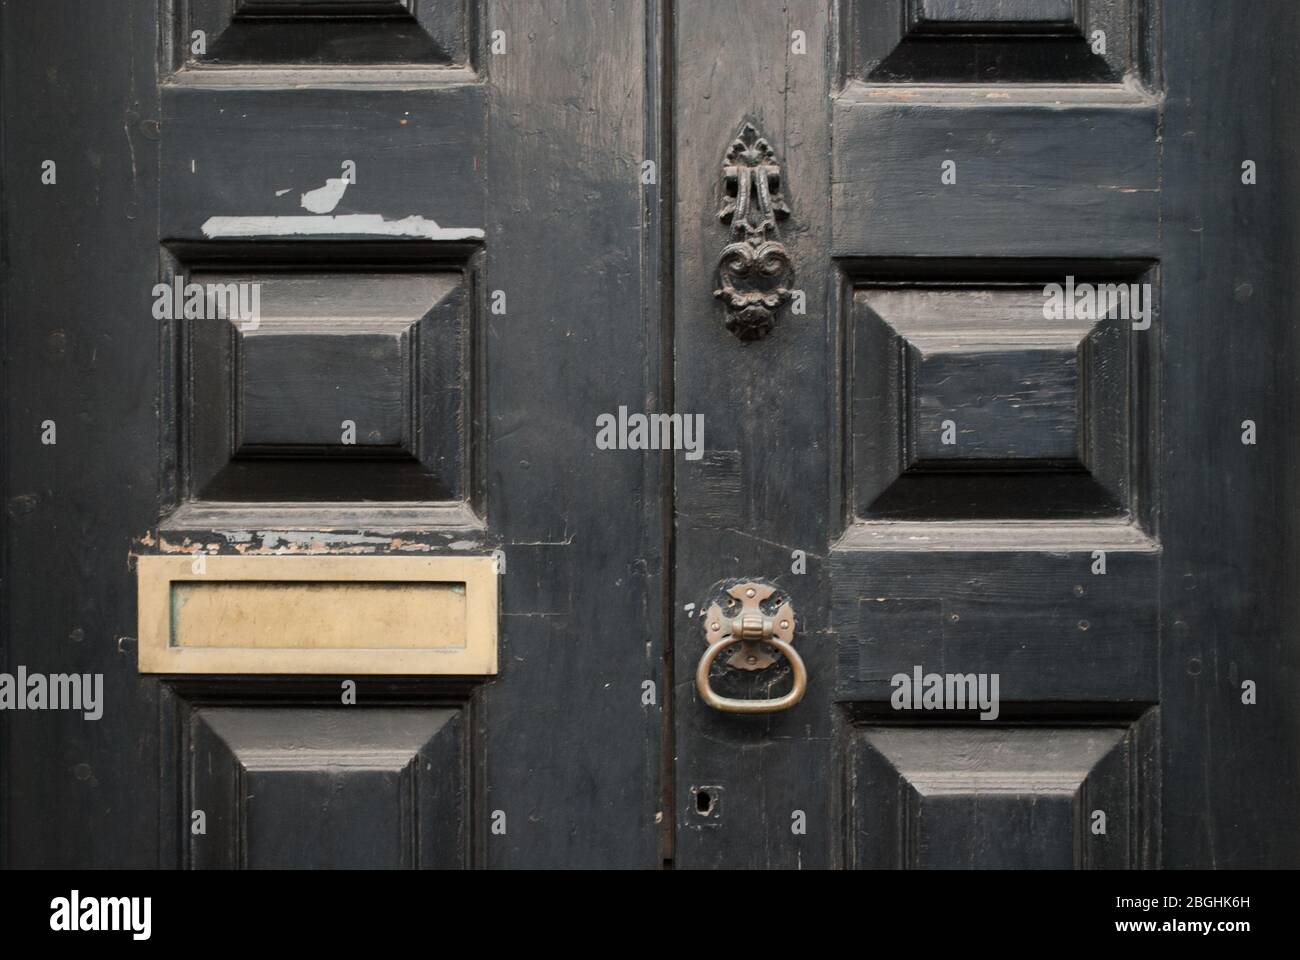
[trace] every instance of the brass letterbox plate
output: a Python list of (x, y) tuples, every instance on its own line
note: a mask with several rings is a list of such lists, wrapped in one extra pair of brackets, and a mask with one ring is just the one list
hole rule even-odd
[(497, 576), (493, 557), (297, 556), (142, 556), (138, 558), (139, 672), (174, 674), (276, 674), (489, 675), (497, 673)]

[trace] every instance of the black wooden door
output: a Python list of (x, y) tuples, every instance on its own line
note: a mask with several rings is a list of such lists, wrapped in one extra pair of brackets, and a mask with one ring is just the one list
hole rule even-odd
[[(1294, 259), (1297, 123), (1282, 91), (1295, 88), (1296, 9), (1287, 3), (898, 0), (724, 4), (685, 1), (674, 6), (676, 407), (706, 417), (708, 453), (676, 470), (677, 865), (863, 868), (1237, 866), (1298, 863), (1294, 637), (1297, 492)], [(806, 666), (807, 692), (795, 706), (762, 715), (725, 700), (782, 698), (801, 677), (762, 640), (784, 634)], [(695, 683), (705, 652), (707, 690)]]
[(2, 860), (10, 866), (313, 867), (1099, 867), (1297, 865), (1296, 534), (1300, 519), (1295, 271), (1297, 12), (1290, 3), (1133, 0), (678, 0), (655, 2), (412, 0), (139, 0), (123, 6), (2, 1), (5, 403)]
[[(5, 711), (5, 860), (15, 866), (654, 866), (659, 864), (663, 535), (658, 453), (593, 454), (597, 413), (660, 403), (656, 244), (642, 162), (654, 158), (653, 20), (639, 4), (338, 0), (133, 0), (129, 4), (3, 3), (7, 416), (6, 673), (102, 675), (102, 717), (55, 709)], [(188, 316), (167, 290), (176, 282), (259, 292), (259, 316)], [(485, 561), (494, 562), (500, 589), (489, 650), (470, 623)]]

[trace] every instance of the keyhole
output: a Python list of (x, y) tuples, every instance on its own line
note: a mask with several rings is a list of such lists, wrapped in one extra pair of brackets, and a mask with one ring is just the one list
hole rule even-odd
[(695, 797), (696, 805), (696, 812), (703, 816), (707, 816), (711, 814), (713, 810), (715, 801), (712, 793), (705, 789), (697, 790)]

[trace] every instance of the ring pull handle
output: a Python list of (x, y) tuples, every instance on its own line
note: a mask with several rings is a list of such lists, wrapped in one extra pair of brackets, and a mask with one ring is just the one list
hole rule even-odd
[[(807, 685), (807, 671), (804, 662), (793, 646), (795, 623), (794, 611), (789, 601), (783, 602), (773, 615), (767, 615), (760, 605), (777, 591), (768, 584), (749, 582), (731, 587), (727, 592), (742, 605), (738, 613), (729, 617), (716, 602), (710, 607), (705, 618), (707, 648), (696, 670), (696, 687), (701, 698), (708, 706), (723, 712), (750, 714), (779, 712), (795, 705), (803, 698)], [(711, 688), (710, 669), (723, 650), (739, 641), (740, 649), (727, 661), (731, 666), (753, 671), (768, 668), (777, 662), (762, 648), (765, 644), (782, 654), (791, 665), (793, 680), (791, 691), (780, 697), (761, 700), (741, 699), (721, 696)]]

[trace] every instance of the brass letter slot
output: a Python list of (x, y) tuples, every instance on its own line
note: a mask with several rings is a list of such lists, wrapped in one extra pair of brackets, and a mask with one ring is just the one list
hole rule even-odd
[(143, 556), (138, 558), (139, 672), (175, 674), (279, 674), (490, 675), (497, 672), (497, 577), (492, 557), (207, 556)]

